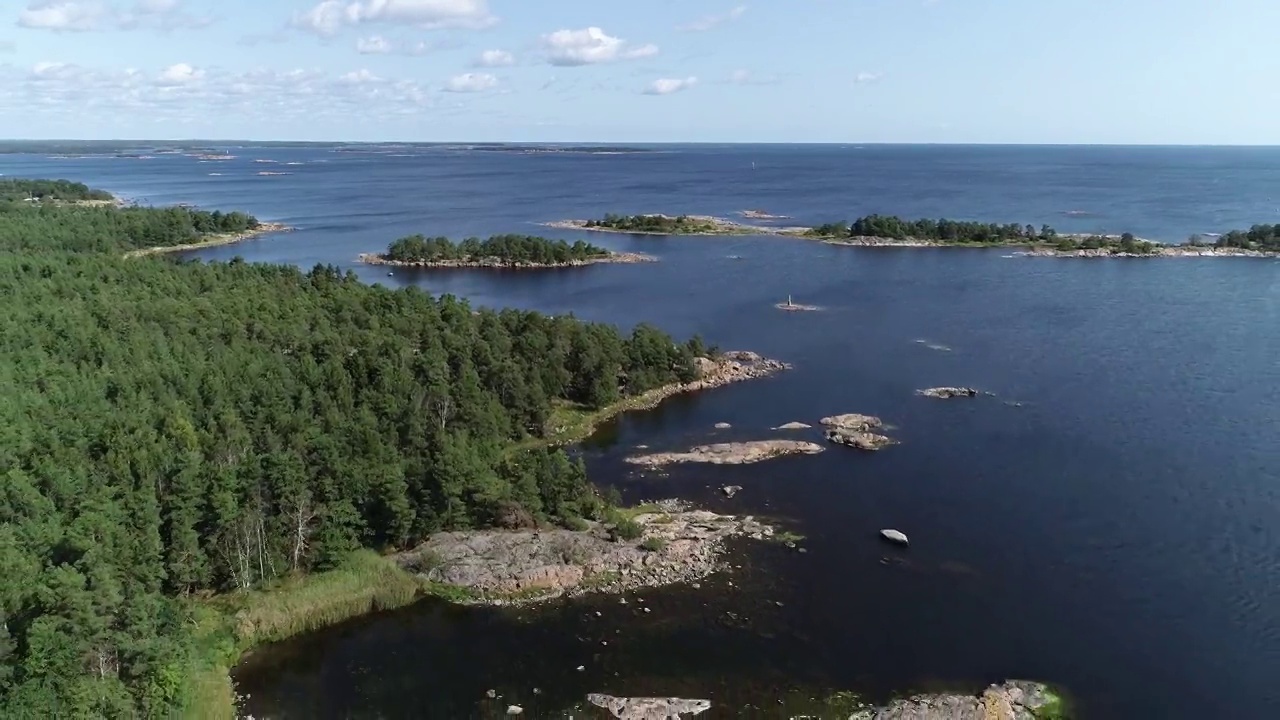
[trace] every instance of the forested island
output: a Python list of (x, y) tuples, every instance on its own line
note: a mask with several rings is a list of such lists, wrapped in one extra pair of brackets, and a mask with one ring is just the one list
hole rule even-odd
[(93, 189), (82, 183), (63, 180), (18, 179), (2, 179), (0, 183), (0, 202), (24, 201), (29, 202), (109, 202), (115, 199), (111, 194), (105, 191)]
[(629, 263), (653, 261), (652, 257), (636, 253), (620, 253), (579, 241), (572, 243), (535, 236), (511, 234), (493, 236), (487, 239), (469, 238), (456, 243), (444, 237), (429, 238), (419, 234), (395, 240), (383, 254), (363, 254), (359, 258), (363, 263), (413, 267), (458, 268), (551, 268), (580, 266), (603, 263)]
[(600, 220), (569, 220), (547, 223), (558, 228), (645, 234), (680, 235), (781, 235), (819, 240), (831, 244), (873, 247), (1020, 247), (1024, 255), (1060, 257), (1273, 257), (1280, 253), (1280, 225), (1260, 224), (1246, 230), (1235, 230), (1212, 237), (1212, 242), (1197, 234), (1178, 244), (1160, 243), (1136, 237), (1132, 233), (1108, 234), (1063, 234), (1046, 224), (1041, 226), (927, 219), (907, 220), (896, 216), (870, 215), (858, 218), (851, 223), (828, 223), (811, 227), (785, 227), (748, 224), (710, 216), (624, 215), (607, 214)]
[(680, 392), (761, 376), (781, 367), (744, 354), (722, 360), (697, 337), (681, 343), (645, 324), (625, 335), (611, 326), (515, 310), (475, 310), (451, 295), (435, 299), (415, 288), (392, 291), (323, 265), (305, 273), (291, 266), (128, 259), (128, 250), (182, 245), (215, 233), (257, 227), (252, 216), (178, 208), (79, 207), (18, 201), (0, 202), (0, 285), (7, 299), (0, 321), (0, 472), (0, 706), (12, 717), (233, 717), (234, 694), (226, 671), (244, 649), (375, 609), (402, 605), (431, 589), (378, 554), (410, 547), (441, 529), (602, 525), (624, 539), (644, 532), (589, 483), (583, 467), (554, 446), (580, 437), (600, 418)]

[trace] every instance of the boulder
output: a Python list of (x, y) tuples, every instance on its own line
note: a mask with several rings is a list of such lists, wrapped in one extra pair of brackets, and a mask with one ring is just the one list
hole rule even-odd
[(881, 537), (890, 542), (904, 546), (909, 545), (909, 538), (903, 533), (894, 529), (884, 529), (880, 531)]
[(523, 713), (523, 708), (517, 705), (512, 705), (507, 708), (506, 714), (509, 716), (514, 716), (519, 715)]
[(853, 413), (849, 413), (821, 419), (821, 424), (830, 428), (859, 432), (865, 432), (880, 428), (884, 425), (879, 417)]
[(800, 422), (790, 422), (772, 429), (777, 430), (798, 430), (811, 428), (813, 426)]
[(730, 486), (725, 486), (721, 489), (725, 496), (729, 498), (733, 498), (737, 493), (743, 489), (741, 486), (729, 485)]
[(966, 387), (935, 387), (916, 391), (917, 394), (922, 396), (940, 399), (948, 399), (966, 397), (970, 398), (979, 395), (980, 391), (974, 388)]
[(892, 445), (898, 444), (896, 440), (882, 435), (866, 432), (851, 431), (837, 428), (828, 430), (826, 434), (826, 439), (831, 442), (848, 446), (867, 451), (876, 451)]
[(715, 429), (729, 429), (733, 426), (727, 422), (719, 422), (714, 425)]

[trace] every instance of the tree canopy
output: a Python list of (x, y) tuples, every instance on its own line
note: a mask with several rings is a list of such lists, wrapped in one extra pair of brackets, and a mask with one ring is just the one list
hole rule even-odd
[(0, 179), (0, 202), (19, 201), (41, 201), (48, 200), (70, 202), (91, 200), (98, 201), (109, 201), (115, 198), (106, 191), (92, 189), (82, 183), (65, 180), (54, 180), (10, 178), (12, 179)]
[(188, 238), (206, 219), (219, 229), (253, 222), (249, 215), (177, 210), (0, 203), (0, 293), (7, 299), (0, 323), (0, 618), (0, 706), (15, 717), (169, 717), (181, 704), (194, 653), (189, 597), (259, 586), (281, 576), (327, 568), (354, 548), (402, 548), (439, 529), (481, 527), (523, 518), (565, 523), (604, 511), (581, 466), (556, 449), (512, 453), (513, 442), (544, 436), (558, 403), (599, 407), (665, 383), (692, 380), (699, 341), (680, 343), (644, 324), (625, 335), (611, 326), (514, 310), (473, 310), (464, 300), (359, 283), (354, 275), (321, 265), (306, 273), (289, 266), (123, 258), (119, 250)]
[(585, 228), (604, 228), (622, 231), (673, 234), (705, 232), (715, 227), (704, 221), (684, 215), (673, 217), (661, 215), (620, 215), (608, 213), (602, 219), (586, 221)]
[(570, 244), (563, 240), (554, 240), (541, 237), (513, 234), (499, 235), (483, 240), (474, 237), (455, 243), (444, 237), (427, 238), (420, 234), (398, 239), (389, 246), (386, 257), (396, 262), (473, 262), (485, 260), (495, 260), (513, 264), (559, 265), (610, 256), (610, 252), (603, 248), (580, 241)]

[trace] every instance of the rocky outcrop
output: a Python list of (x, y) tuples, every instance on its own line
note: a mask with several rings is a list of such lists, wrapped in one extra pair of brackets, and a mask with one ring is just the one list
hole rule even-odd
[(838, 428), (826, 430), (826, 439), (831, 442), (848, 446), (867, 451), (877, 451), (890, 446), (898, 444), (898, 441), (883, 435), (867, 432), (861, 432)]
[(695, 447), (685, 453), (658, 453), (626, 458), (626, 462), (649, 467), (658, 467), (671, 464), (690, 463), (703, 463), (721, 465), (738, 465), (755, 463), (774, 458), (795, 454), (815, 454), (823, 452), (824, 448), (816, 443), (787, 440), (764, 440), (743, 442), (713, 444)]
[(666, 501), (649, 506), (631, 519), (642, 529), (638, 537), (628, 541), (616, 540), (611, 525), (591, 521), (584, 532), (561, 529), (508, 532), (498, 530), (437, 533), (415, 549), (396, 556), (397, 564), (424, 580), (458, 588), (471, 597), (469, 602), (481, 604), (505, 604), (534, 601), (586, 591), (620, 592), (641, 587), (656, 586), (702, 578), (716, 570), (727, 539), (742, 536), (760, 540), (773, 536), (775, 530), (749, 516), (741, 518), (685, 508), (677, 501)]
[(990, 686), (981, 696), (950, 694), (919, 695), (894, 701), (887, 706), (858, 710), (849, 716), (850, 720), (1032, 720), (1063, 717), (1063, 701), (1045, 685), (1026, 681), (1010, 681), (1003, 684)]
[(739, 492), (743, 489), (742, 486), (732, 485), (721, 487), (721, 490), (726, 497), (731, 499)]
[(822, 418), (821, 424), (829, 428), (855, 432), (866, 432), (883, 427), (883, 421), (878, 417), (854, 413), (840, 415)]
[(640, 253), (610, 252), (606, 255), (560, 262), (545, 263), (522, 261), (515, 261), (497, 257), (478, 257), (462, 259), (436, 260), (395, 260), (379, 253), (364, 253), (357, 256), (357, 261), (365, 264), (401, 267), (453, 269), (542, 269), (580, 267), (599, 264), (626, 264), (656, 262), (658, 258)]
[(974, 397), (980, 394), (979, 390), (968, 387), (935, 387), (916, 391), (921, 396), (942, 399), (948, 399), (965, 397), (968, 398)]
[(795, 430), (810, 429), (812, 426), (808, 424), (800, 422), (790, 422), (772, 429), (776, 431), (786, 431)]
[(1280, 253), (1275, 251), (1206, 246), (1178, 245), (1157, 245), (1148, 253), (1135, 253), (1114, 251), (1110, 248), (1097, 248), (1061, 250), (1053, 248), (1039, 248), (1015, 253), (1015, 255), (1026, 257), (1086, 258), (1157, 258), (1180, 257), (1213, 258), (1280, 258)]
[(719, 422), (714, 425), (715, 429), (729, 429), (733, 426), (727, 422)]
[(684, 717), (693, 717), (710, 709), (711, 704), (710, 700), (670, 698), (622, 698), (603, 694), (594, 693), (587, 695), (587, 700), (590, 704), (606, 709), (618, 720), (679, 720)]

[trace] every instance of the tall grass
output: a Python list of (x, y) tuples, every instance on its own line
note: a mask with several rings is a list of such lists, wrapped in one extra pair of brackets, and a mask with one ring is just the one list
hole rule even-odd
[(251, 645), (276, 641), (329, 626), (357, 616), (380, 610), (392, 609), (409, 604), (419, 595), (420, 585), (416, 579), (389, 560), (367, 550), (354, 552), (341, 566), (332, 570), (287, 580), (278, 587), (241, 596), (238, 609), (233, 616), (235, 634), (240, 641)]
[(367, 549), (354, 553), (333, 570), (289, 579), (267, 589), (221, 596), (192, 605), (191, 621), (194, 626), (195, 648), (187, 679), (183, 717), (217, 720), (235, 720), (237, 698), (229, 672), (243, 654), (254, 646), (317, 630), (371, 612), (401, 607), (414, 601), (423, 589), (415, 577), (401, 569), (392, 561)]

